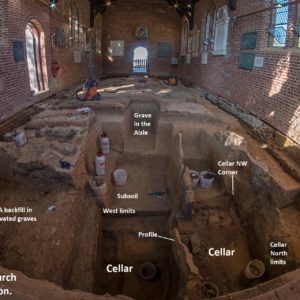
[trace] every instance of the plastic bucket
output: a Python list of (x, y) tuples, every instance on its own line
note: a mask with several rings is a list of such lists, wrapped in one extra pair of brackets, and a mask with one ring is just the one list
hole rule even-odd
[(177, 86), (178, 85), (178, 81), (177, 78), (173, 77), (170, 77), (168, 80), (168, 85), (173, 86)]
[(100, 141), (102, 153), (106, 155), (108, 155), (110, 152), (110, 145), (109, 138), (107, 137), (101, 137)]
[(95, 194), (100, 197), (101, 196), (105, 195), (107, 192), (107, 185), (104, 180), (103, 177), (104, 176), (98, 176), (94, 177), (94, 180), (90, 180), (90, 186)]
[(104, 176), (105, 174), (105, 156), (100, 154), (99, 153), (96, 157), (95, 163), (96, 167), (96, 172), (97, 176)]
[(202, 284), (201, 283), (201, 287), (200, 285), (202, 296), (206, 297), (205, 298), (205, 299), (210, 298), (215, 298), (219, 296), (219, 289), (217, 285), (215, 283), (211, 282), (206, 282)]
[(107, 192), (107, 184), (106, 184), (104, 176), (96, 176), (94, 177), (95, 179), (96, 184), (95, 193), (96, 191), (97, 195), (100, 195), (101, 196), (106, 194)]
[(244, 271), (244, 275), (249, 279), (256, 279), (261, 277), (265, 272), (265, 266), (263, 262), (260, 260), (256, 259), (249, 262)]
[(142, 279), (147, 280), (151, 280), (155, 278), (157, 273), (157, 269), (155, 265), (154, 264), (150, 262), (146, 262), (139, 266), (139, 275)]
[(127, 171), (123, 169), (118, 169), (114, 171), (113, 174), (114, 181), (117, 186), (122, 186), (126, 184), (127, 180)]
[(192, 184), (192, 186), (195, 187), (197, 186), (200, 179), (200, 175), (199, 172), (198, 172), (194, 170), (191, 170), (189, 171), (190, 173)]
[(21, 147), (27, 143), (27, 140), (24, 129), (20, 129), (16, 131), (16, 135), (13, 137), (13, 141), (14, 140), (17, 147)]
[(208, 171), (204, 171), (200, 173), (200, 185), (201, 187), (206, 189), (210, 188), (214, 180), (214, 178), (215, 174)]

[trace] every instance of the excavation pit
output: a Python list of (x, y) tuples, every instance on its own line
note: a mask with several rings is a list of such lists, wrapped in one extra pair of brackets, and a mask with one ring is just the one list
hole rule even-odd
[[(299, 184), (283, 171), (269, 155), (265, 153), (233, 118), (214, 108), (197, 103), (181, 102), (177, 99), (145, 99), (140, 103), (128, 98), (114, 103), (114, 108), (108, 103), (96, 103), (94, 111), (85, 115), (75, 114), (73, 109), (48, 110), (36, 115), (25, 127), (25, 132), (31, 133), (25, 146), (17, 148), (11, 143), (1, 143), (1, 207), (30, 207), (33, 211), (20, 216), (36, 218), (36, 222), (0, 222), (0, 265), (8, 269), (19, 270), (31, 278), (49, 280), (66, 289), (75, 289), (96, 294), (125, 295), (138, 300), (156, 299), (160, 300), (183, 299), (186, 295), (192, 300), (198, 300), (218, 296), (211, 287), (201, 293), (206, 282), (214, 284), (218, 289), (219, 295), (229, 294), (251, 288), (271, 280), (279, 280), (283, 274), (299, 268), (300, 251), (299, 234), (300, 219), (296, 201), (299, 195)], [(95, 157), (99, 147), (99, 138), (103, 130), (107, 132), (112, 146), (110, 154), (106, 156), (106, 172), (100, 183), (107, 187), (97, 194), (90, 187), (91, 179), (95, 177)], [(153, 115), (153, 123), (149, 138), (132, 135), (133, 112)], [(194, 186), (183, 180), (184, 167), (199, 172), (209, 171), (216, 174), (210, 187), (204, 189), (198, 184)], [(257, 258), (265, 264), (265, 274), (254, 280), (248, 280), (244, 274), (247, 263)], [(123, 168), (128, 173), (125, 185), (117, 186), (113, 179), (113, 171)], [(140, 269), (148, 261), (156, 267), (155, 277), (147, 268)], [(70, 169), (62, 169), (59, 165), (59, 160), (70, 162)], [(47, 213), (48, 205), (55, 205), (55, 211)], [(235, 162), (248, 162), (245, 166), (241, 164), (237, 166)], [(1, 217), (9, 216), (2, 211)], [(285, 260), (285, 264), (275, 263)]]

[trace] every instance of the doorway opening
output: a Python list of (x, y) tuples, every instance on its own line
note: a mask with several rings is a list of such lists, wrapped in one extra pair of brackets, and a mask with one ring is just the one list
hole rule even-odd
[(31, 89), (32, 93), (35, 94), (42, 91), (48, 89), (47, 82), (47, 71), (46, 64), (45, 49), (44, 32), (40, 28), (39, 24), (34, 20), (27, 23), (25, 31), (26, 36), (26, 40), (27, 60), (29, 77)]
[(144, 47), (138, 47), (134, 50), (133, 61), (133, 73), (144, 74), (148, 72), (148, 50)]

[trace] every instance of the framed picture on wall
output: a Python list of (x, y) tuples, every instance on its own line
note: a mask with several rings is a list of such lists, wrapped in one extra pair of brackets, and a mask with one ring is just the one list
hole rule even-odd
[(24, 48), (23, 41), (14, 41), (12, 42), (13, 44), (13, 51), (14, 61), (16, 62), (20, 62), (24, 61)]
[(149, 28), (145, 26), (138, 26), (135, 30), (134, 34), (137, 39), (147, 39), (149, 36)]
[(165, 43), (158, 43), (158, 57), (163, 58), (171, 58), (171, 43), (163, 42)]
[(111, 56), (124, 56), (124, 40), (112, 40), (114, 41), (110, 41), (110, 50)]

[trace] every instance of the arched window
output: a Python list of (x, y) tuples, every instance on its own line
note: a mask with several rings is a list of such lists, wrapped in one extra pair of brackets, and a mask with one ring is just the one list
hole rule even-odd
[(228, 8), (225, 4), (225, 6), (223, 6), (217, 10), (215, 30), (214, 46), (213, 55), (226, 55), (227, 49), (228, 33), (229, 25), (229, 21), (230, 19), (228, 15)]
[(45, 42), (44, 33), (38, 21), (36, 20), (31, 20), (26, 26), (25, 32), (26, 40), (27, 62), (31, 89), (34, 94), (48, 89), (48, 83), (46, 62), (45, 47)]
[(95, 49), (98, 54), (101, 54), (102, 50), (102, 15), (100, 14), (98, 14), (95, 19), (94, 27), (95, 35)]
[(212, 24), (211, 28), (212, 26), (211, 37), (211, 45), (210, 49), (213, 50), (214, 48), (215, 36), (216, 32), (216, 28), (217, 14), (217, 9), (214, 7), (213, 6), (212, 12), (212, 16), (213, 16), (212, 20)]
[(80, 46), (80, 17), (78, 8), (75, 4), (74, 1), (71, 1), (69, 9), (69, 34), (70, 46), (79, 48)]
[(202, 48), (204, 52), (206, 52), (210, 50), (213, 50), (214, 44), (216, 21), (217, 11), (213, 5), (211, 6), (210, 6), (206, 13), (204, 17), (203, 24), (203, 31)]
[(203, 45), (203, 50), (206, 51), (209, 49), (210, 35), (210, 30), (211, 18), (210, 11), (207, 11), (206, 17), (205, 20), (205, 31)]
[(297, 9), (297, 15), (296, 28), (297, 40), (296, 44), (299, 49), (300, 47), (300, 4), (298, 4)]
[(133, 73), (147, 73), (148, 71), (148, 50), (144, 47), (137, 47), (136, 49), (135, 47), (133, 58)]
[(182, 28), (181, 45), (181, 56), (183, 56), (187, 54), (188, 42), (189, 27), (189, 23), (187, 19), (185, 17), (184, 19)]
[(74, 17), (74, 7), (72, 3), (71, 2), (69, 9), (69, 43), (70, 47), (74, 46), (75, 34)]

